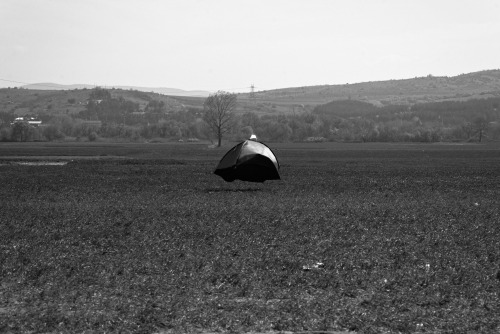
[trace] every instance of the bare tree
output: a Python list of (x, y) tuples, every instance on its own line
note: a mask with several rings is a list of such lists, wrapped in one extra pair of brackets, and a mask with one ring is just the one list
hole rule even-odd
[(208, 96), (204, 103), (205, 114), (204, 115), (204, 119), (218, 140), (218, 145), (220, 148), (223, 135), (231, 129), (233, 121), (233, 112), (236, 107), (237, 99), (236, 94), (223, 91), (219, 91)]

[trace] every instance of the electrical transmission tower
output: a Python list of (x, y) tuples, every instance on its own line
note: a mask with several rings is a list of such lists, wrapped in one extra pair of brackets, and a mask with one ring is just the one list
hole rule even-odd
[(253, 83), (250, 87), (251, 88), (250, 95), (250, 99), (254, 100), (255, 98), (255, 90), (254, 92), (255, 87)]

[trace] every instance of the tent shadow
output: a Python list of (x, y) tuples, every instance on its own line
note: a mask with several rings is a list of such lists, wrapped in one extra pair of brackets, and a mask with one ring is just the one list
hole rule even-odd
[(206, 193), (223, 192), (255, 192), (262, 191), (262, 189), (260, 188), (206, 188), (205, 191)]

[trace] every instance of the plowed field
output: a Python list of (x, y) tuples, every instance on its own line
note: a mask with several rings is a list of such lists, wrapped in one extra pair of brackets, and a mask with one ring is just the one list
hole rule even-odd
[(213, 332), (326, 331), (347, 330), (359, 332), (500, 332), (500, 149), (494, 146), (462, 145), (269, 144), (280, 161), (282, 180), (259, 184), (239, 182), (226, 183), (211, 172), (227, 149), (208, 149), (206, 145), (184, 144), (61, 144), (0, 144), (0, 332)]

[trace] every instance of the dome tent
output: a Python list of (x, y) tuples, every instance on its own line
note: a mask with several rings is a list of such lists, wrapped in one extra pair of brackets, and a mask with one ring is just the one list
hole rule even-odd
[(244, 181), (255, 182), (263, 182), (266, 180), (280, 180), (279, 170), (280, 166), (274, 154), (269, 147), (262, 143), (254, 140), (245, 140), (232, 148), (226, 153), (220, 161), (214, 173), (220, 176), (227, 182), (231, 182), (237, 179)]

